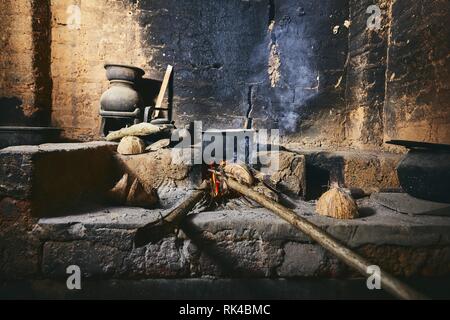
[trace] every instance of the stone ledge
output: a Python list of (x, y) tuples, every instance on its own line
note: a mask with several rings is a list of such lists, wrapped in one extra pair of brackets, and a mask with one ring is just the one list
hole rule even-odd
[[(299, 214), (324, 229), (338, 239), (353, 247), (365, 244), (413, 246), (444, 245), (450, 245), (450, 218), (446, 217), (421, 216), (417, 217), (401, 214), (381, 206), (368, 199), (358, 201), (362, 214), (362, 218), (351, 220), (341, 220), (315, 215), (313, 204), (304, 202), (301, 208), (296, 210)], [(250, 230), (259, 235), (262, 239), (270, 241), (287, 240), (309, 242), (308, 237), (304, 235), (269, 211), (263, 208), (243, 208), (239, 211), (228, 210), (199, 213), (191, 216), (190, 221), (201, 229), (213, 234), (226, 230), (233, 230), (233, 237), (240, 237)], [(74, 235), (77, 232), (68, 232), (78, 226), (83, 226), (84, 230), (108, 229), (119, 230), (133, 230), (146, 224), (156, 220), (168, 210), (158, 209), (154, 210), (128, 207), (111, 207), (103, 208), (84, 214), (52, 218), (40, 218), (38, 225), (49, 239), (62, 241), (75, 239), (67, 239), (61, 231)], [(370, 228), (375, 231), (369, 232)], [(80, 238), (84, 237), (84, 232)]]
[(109, 188), (114, 178), (113, 171), (112, 151), (116, 144), (107, 142), (91, 142), (87, 143), (69, 143), (47, 144), (36, 146), (20, 146), (10, 147), (0, 150), (0, 198), (10, 197), (16, 199), (27, 200), (31, 202), (33, 209), (33, 214), (37, 216), (48, 215), (84, 201), (93, 199)]
[[(161, 211), (130, 208), (111, 208), (83, 215), (58, 218), (41, 219), (33, 232), (43, 243), (42, 271), (45, 277), (64, 276), (67, 265), (78, 264), (87, 277), (141, 278), (226, 277), (342, 277), (354, 274), (319, 246), (313, 243), (305, 236), (264, 209), (244, 209), (240, 211), (227, 211), (207, 212), (194, 215), (187, 221), (178, 237), (169, 236), (157, 243), (138, 248), (133, 246), (133, 236), (137, 227), (158, 218)], [(409, 217), (378, 206), (367, 199), (359, 203), (366, 213), (371, 209), (371, 215), (351, 221), (339, 221), (329, 218), (312, 215), (313, 209), (312, 204), (304, 204), (299, 213), (326, 230), (338, 239), (346, 243), (374, 262), (386, 267), (388, 271), (400, 276), (431, 275), (450, 275), (450, 219), (443, 217)]]

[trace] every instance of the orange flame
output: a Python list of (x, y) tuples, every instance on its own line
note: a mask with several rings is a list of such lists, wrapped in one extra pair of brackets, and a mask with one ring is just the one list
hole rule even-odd
[(213, 164), (212, 162), (210, 166), (211, 170), (211, 176), (213, 191), (213, 196), (216, 197), (219, 195), (220, 191), (220, 182), (217, 178), (215, 173), (213, 170), (215, 169)]

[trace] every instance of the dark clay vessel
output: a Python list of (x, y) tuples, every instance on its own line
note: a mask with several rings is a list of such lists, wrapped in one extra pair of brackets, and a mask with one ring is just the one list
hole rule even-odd
[(450, 145), (427, 143), (395, 140), (388, 143), (405, 146), (410, 149), (397, 167), (397, 172), (400, 183), (405, 192), (417, 198), (438, 202), (443, 202), (450, 203)]
[(133, 66), (116, 64), (105, 64), (106, 74), (107, 79), (111, 81), (112, 80), (121, 80), (133, 82), (140, 80), (145, 73), (145, 71), (139, 68)]
[(105, 66), (107, 79), (110, 81), (110, 85), (107, 91), (104, 92), (100, 100), (101, 110), (119, 112), (132, 112), (139, 108), (141, 108), (143, 103), (140, 95), (135, 88), (136, 83), (140, 81), (145, 72), (139, 68), (131, 66), (111, 64), (106, 64)]

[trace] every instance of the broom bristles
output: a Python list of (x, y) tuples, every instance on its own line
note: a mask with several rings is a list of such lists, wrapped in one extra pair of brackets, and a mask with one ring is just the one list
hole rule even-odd
[(346, 192), (340, 188), (334, 187), (328, 191), (321, 196), (316, 205), (316, 212), (321, 215), (327, 216), (339, 219), (353, 219), (358, 217), (358, 208), (355, 202), (351, 196)]

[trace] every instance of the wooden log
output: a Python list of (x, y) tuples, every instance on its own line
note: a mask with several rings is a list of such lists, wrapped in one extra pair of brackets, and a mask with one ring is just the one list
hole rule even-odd
[[(374, 265), (350, 249), (340, 243), (327, 233), (304, 218), (297, 215), (294, 211), (287, 208), (278, 203), (271, 200), (259, 193), (245, 186), (230, 178), (226, 178), (226, 182), (229, 188), (230, 188), (270, 210), (289, 223), (310, 237), (323, 247), (330, 252), (347, 265), (357, 270), (366, 277), (368, 266)], [(399, 298), (411, 300), (425, 299), (427, 298), (388, 273), (381, 271), (381, 279), (382, 288)]]
[(193, 191), (188, 197), (175, 208), (166, 215), (160, 219), (154, 222), (152, 222), (138, 229), (134, 238), (134, 242), (137, 247), (143, 246), (149, 243), (154, 243), (165, 237), (168, 234), (174, 231), (180, 223), (199, 201), (201, 201), (206, 193), (207, 188), (200, 187), (201, 189)]
[(160, 133), (164, 128), (148, 123), (141, 123), (115, 131), (109, 133), (106, 138), (107, 141), (112, 141), (119, 140), (127, 136), (146, 136), (158, 133)]
[(248, 185), (253, 185), (254, 181), (253, 175), (252, 174), (245, 163), (226, 163), (223, 169), (226, 174), (231, 176), (238, 181), (244, 183)]

